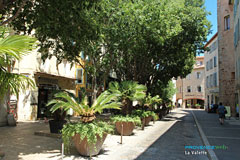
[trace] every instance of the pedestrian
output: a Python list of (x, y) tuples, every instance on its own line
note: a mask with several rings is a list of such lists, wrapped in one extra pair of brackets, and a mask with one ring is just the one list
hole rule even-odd
[(223, 125), (226, 112), (226, 108), (223, 106), (222, 102), (220, 102), (218, 108), (219, 120), (221, 125)]
[(237, 103), (236, 110), (236, 118), (239, 119), (239, 105)]

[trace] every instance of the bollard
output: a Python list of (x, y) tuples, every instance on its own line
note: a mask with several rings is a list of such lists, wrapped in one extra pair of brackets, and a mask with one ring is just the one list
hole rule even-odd
[(142, 130), (144, 130), (145, 122), (145, 118), (143, 118), (142, 123)]
[(64, 143), (62, 143), (62, 156), (61, 154), (62, 160), (63, 160), (64, 152)]
[(122, 144), (122, 139), (123, 141), (122, 137), (123, 139), (123, 122), (121, 126), (122, 127), (121, 131), (121, 135), (120, 144)]

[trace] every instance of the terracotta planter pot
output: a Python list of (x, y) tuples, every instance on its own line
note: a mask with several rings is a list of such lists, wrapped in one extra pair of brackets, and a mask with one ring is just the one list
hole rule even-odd
[(145, 117), (145, 126), (149, 125), (150, 121), (152, 120), (152, 116), (147, 116), (149, 117)]
[(128, 136), (132, 134), (133, 132), (134, 127), (135, 129), (135, 124), (132, 122), (116, 122), (115, 124), (117, 132), (121, 135), (122, 129), (122, 123), (123, 125), (123, 136)]
[(80, 154), (80, 155), (85, 156), (94, 156), (98, 154), (99, 154), (100, 151), (105, 140), (107, 136), (107, 134), (104, 134), (102, 138), (101, 137), (97, 135), (97, 140), (96, 144), (90, 144), (87, 142), (87, 138), (85, 137), (82, 141), (79, 134), (76, 134), (73, 138), (74, 143), (77, 150)]

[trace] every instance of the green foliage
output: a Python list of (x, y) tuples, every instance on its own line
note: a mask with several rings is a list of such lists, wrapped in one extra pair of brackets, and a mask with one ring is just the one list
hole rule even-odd
[(9, 89), (12, 94), (18, 95), (21, 89), (24, 90), (31, 87), (35, 87), (35, 84), (33, 80), (23, 75), (22, 75), (15, 73), (11, 73), (11, 67), (13, 67), (15, 61), (20, 60), (22, 56), (27, 55), (31, 50), (35, 48), (35, 45), (36, 39), (31, 37), (25, 36), (13, 35), (9, 35), (9, 34), (6, 28), (2, 27), (0, 27), (0, 98), (2, 98), (5, 93), (7, 93)]
[(197, 52), (203, 52), (204, 41), (206, 41), (207, 35), (210, 25), (206, 18), (207, 12), (199, 3), (203, 1), (195, 0), (150, 0), (146, 1), (140, 0), (134, 1), (105, 1), (105, 6), (106, 14), (109, 18), (106, 20), (108, 25), (103, 28), (104, 35), (107, 40), (106, 49), (110, 48), (114, 50), (113, 59), (114, 63), (113, 67), (117, 74), (122, 79), (139, 81), (142, 84), (146, 84), (150, 92), (157, 86), (151, 86), (159, 81), (165, 85), (167, 84), (172, 77), (184, 76), (191, 72), (194, 62), (194, 58)]
[[(167, 84), (164, 84), (160, 81), (158, 81), (155, 85), (154, 83), (152, 87), (153, 89), (152, 90), (154, 94), (159, 94), (162, 99), (163, 102), (171, 102), (172, 99), (174, 94), (176, 94), (177, 89), (176, 88), (173, 82), (172, 81), (171, 79)], [(154, 86), (156, 88), (153, 88)]]
[[(146, 84), (149, 92), (153, 94), (160, 85), (154, 85), (160, 83), (165, 87), (171, 78), (180, 76), (184, 77), (192, 71), (195, 55), (204, 51), (204, 43), (207, 39), (207, 35), (210, 27), (210, 23), (206, 17), (208, 13), (203, 6), (204, 0), (136, 0), (132, 1), (124, 0), (120, 1), (116, 0), (99, 0), (95, 1), (91, 0), (73, 0), (69, 1), (45, 0), (26, 1), (27, 2), (19, 16), (11, 23), (16, 30), (26, 33), (30, 33), (35, 29), (35, 35), (40, 43), (40, 50), (43, 54), (43, 59), (50, 58), (55, 55), (60, 63), (64, 58), (71, 62), (79, 62), (80, 55), (80, 51), (83, 51), (94, 61), (92, 67), (89, 66), (89, 71), (96, 75), (100, 71), (104, 72), (105, 78), (111, 70), (116, 72), (118, 78), (122, 80), (132, 80), (137, 81), (141, 84)], [(15, 3), (11, 3), (2, 10), (3, 18), (10, 16), (15, 13), (23, 0), (19, 0)]]
[[(74, 94), (67, 92), (60, 92), (55, 94), (55, 99), (51, 100), (47, 105), (48, 106), (53, 105), (50, 111), (54, 112), (59, 109), (63, 109), (65, 111), (69, 110), (70, 108), (74, 111), (80, 115), (88, 117), (92, 117), (92, 118), (88, 120), (91, 121), (95, 119), (95, 113), (102, 113), (103, 109), (120, 109), (119, 107), (120, 105), (117, 101), (116, 103), (117, 97), (117, 95), (115, 94), (110, 94), (106, 91), (105, 91), (95, 100), (91, 107), (88, 104), (87, 98), (86, 96), (80, 101)], [(87, 119), (86, 122), (88, 121)]]
[(196, 107), (200, 107), (202, 105), (199, 104), (195, 104)]
[(153, 105), (158, 104), (162, 102), (162, 99), (158, 96), (160, 95), (157, 95), (153, 97), (152, 97), (150, 93), (142, 100), (142, 104), (148, 106), (148, 107), (152, 107)]
[(95, 144), (97, 140), (97, 135), (101, 137), (106, 133), (110, 133), (114, 131), (113, 126), (105, 122), (97, 121), (94, 122), (90, 123), (84, 123), (80, 122), (76, 123), (71, 123), (64, 125), (64, 126), (61, 132), (62, 132), (62, 137), (66, 150), (69, 151), (70, 143), (70, 142), (72, 138), (75, 134), (79, 134), (82, 141), (86, 136), (88, 143), (93, 144)]
[(140, 125), (141, 124), (141, 120), (138, 116), (132, 115), (123, 116), (121, 115), (116, 115), (112, 117), (111, 116), (111, 121), (116, 122), (133, 122), (137, 125)]
[(146, 94), (147, 93), (145, 93), (147, 89), (146, 86), (138, 84), (137, 82), (131, 81), (124, 81), (119, 84), (118, 82), (111, 82), (109, 83), (109, 87), (108, 92), (112, 94), (116, 94), (120, 97), (121, 101), (123, 99), (130, 99), (131, 101), (136, 100), (140, 100), (144, 98)]
[(154, 113), (156, 112), (150, 111), (138, 110), (134, 110), (132, 113), (132, 115), (139, 116), (137, 117), (143, 118), (151, 116), (156, 120), (158, 119), (156, 114)]

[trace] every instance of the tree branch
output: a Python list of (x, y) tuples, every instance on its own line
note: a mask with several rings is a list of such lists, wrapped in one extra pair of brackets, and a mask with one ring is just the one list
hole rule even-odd
[(20, 14), (21, 10), (25, 5), (27, 1), (28, 0), (23, 0), (16, 13), (14, 14), (16, 15), (14, 15), (8, 19), (4, 21), (0, 24), (0, 26), (10, 23), (12, 21)]

